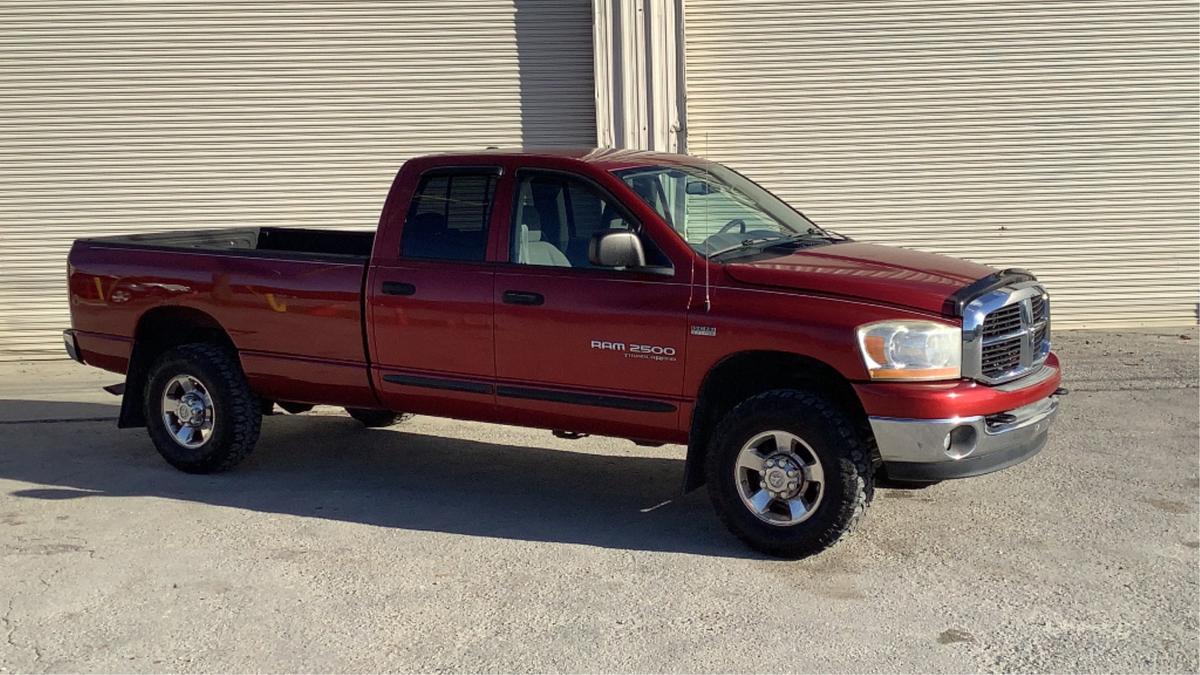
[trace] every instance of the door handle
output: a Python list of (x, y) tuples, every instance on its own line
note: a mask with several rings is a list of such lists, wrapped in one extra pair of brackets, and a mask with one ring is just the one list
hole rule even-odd
[(542, 294), (531, 292), (509, 290), (503, 293), (503, 303), (508, 304), (535, 306), (544, 304), (544, 297)]
[(417, 288), (412, 284), (403, 282), (385, 281), (382, 285), (382, 293), (390, 295), (410, 296), (415, 294)]

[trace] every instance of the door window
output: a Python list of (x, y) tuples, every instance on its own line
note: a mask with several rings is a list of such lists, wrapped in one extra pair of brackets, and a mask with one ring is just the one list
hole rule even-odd
[[(519, 177), (515, 201), (510, 261), (516, 263), (533, 265), (580, 268), (594, 268), (588, 258), (589, 241), (603, 231), (639, 229), (612, 202), (584, 181), (554, 174), (527, 174)], [(647, 237), (640, 235), (648, 266), (670, 266), (669, 260)]]
[(401, 235), (401, 256), (408, 258), (415, 258), (483, 262), (487, 246), (487, 227), (496, 179), (495, 174), (480, 172), (455, 172), (424, 175), (413, 200)]

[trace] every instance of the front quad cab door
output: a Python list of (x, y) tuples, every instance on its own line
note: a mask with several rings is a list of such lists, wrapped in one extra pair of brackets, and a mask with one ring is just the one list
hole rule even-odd
[[(555, 171), (521, 170), (516, 175), (511, 214), (508, 262), (497, 267), (495, 291), (495, 335), (498, 411), (504, 420), (531, 426), (644, 439), (660, 439), (677, 435), (683, 378), (686, 314), (690, 289), (685, 279), (678, 279), (670, 261), (614, 197), (583, 177)], [(632, 258), (640, 248), (644, 260)]]
[(384, 405), (393, 410), (473, 419), (490, 419), (494, 411), (493, 379), (495, 372), (492, 332), (493, 265), (486, 262), (489, 243), (489, 222), (501, 174), (500, 167), (431, 168), (423, 172), (406, 210), (389, 217), (404, 219), (396, 259), (378, 258), (368, 280), (371, 308), (373, 379)]

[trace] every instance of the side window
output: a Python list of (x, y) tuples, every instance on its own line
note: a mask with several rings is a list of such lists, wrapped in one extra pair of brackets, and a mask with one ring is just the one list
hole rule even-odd
[[(584, 268), (593, 267), (588, 259), (589, 242), (594, 235), (603, 231), (636, 229), (618, 209), (586, 182), (554, 174), (525, 174), (518, 179), (515, 204), (510, 258), (512, 262), (533, 265)], [(646, 236), (641, 237), (648, 265), (669, 266), (669, 261)]]
[(427, 175), (422, 180), (414, 197), (402, 232), (401, 257), (479, 262), (485, 259), (487, 243), (487, 227), (496, 179), (492, 173), (453, 172)]

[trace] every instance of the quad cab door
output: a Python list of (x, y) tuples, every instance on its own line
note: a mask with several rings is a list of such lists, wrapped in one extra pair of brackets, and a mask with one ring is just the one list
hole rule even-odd
[(491, 420), (495, 414), (493, 385), (495, 374), (493, 328), (494, 263), (487, 263), (494, 203), (502, 177), (500, 167), (435, 167), (422, 173), (404, 215), (395, 258), (378, 257), (368, 276), (367, 289), (370, 307), (368, 326), (372, 358), (372, 376), (382, 403), (390, 409), (470, 419)]
[[(494, 288), (495, 318), (496, 399), (500, 418), (513, 423), (569, 431), (659, 440), (677, 436), (682, 390), (689, 284), (618, 200), (597, 184), (581, 176), (558, 171), (524, 169), (514, 176), (507, 262), (497, 265)], [(606, 230), (632, 230), (640, 235), (648, 265), (641, 269), (600, 268), (589, 261), (588, 246), (593, 237)]]

